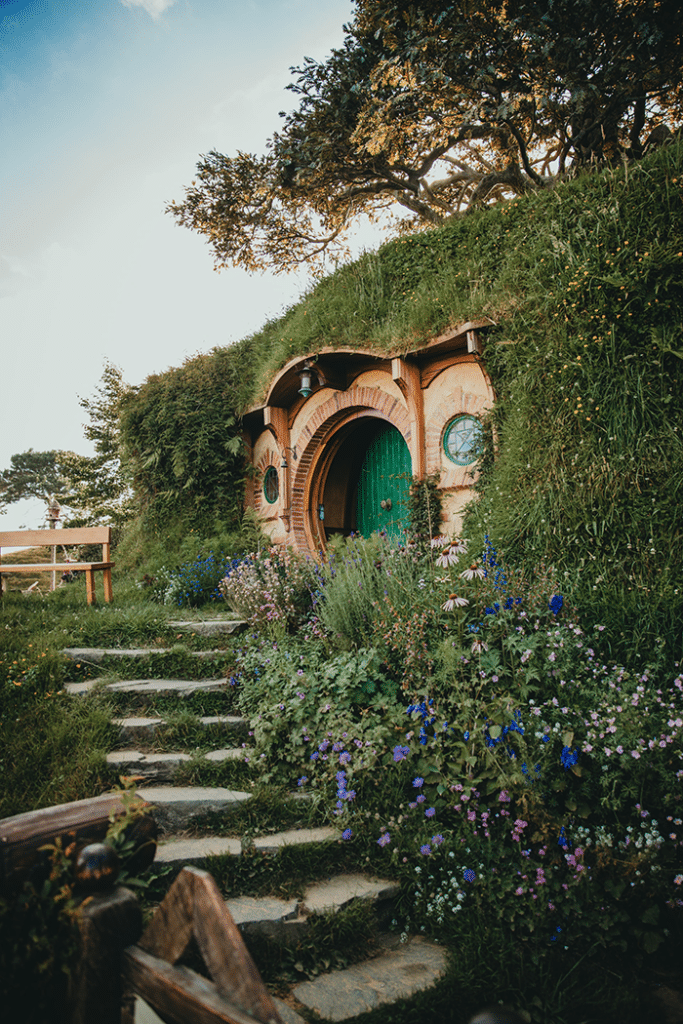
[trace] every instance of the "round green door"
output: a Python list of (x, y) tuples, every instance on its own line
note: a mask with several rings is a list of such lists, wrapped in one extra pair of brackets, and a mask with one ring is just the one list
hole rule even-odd
[(376, 531), (386, 531), (388, 536), (402, 539), (408, 524), (407, 502), (412, 471), (412, 462), (408, 447), (400, 432), (388, 424), (372, 440), (365, 454), (360, 472), (357, 495), (356, 522), (357, 531), (365, 537)]

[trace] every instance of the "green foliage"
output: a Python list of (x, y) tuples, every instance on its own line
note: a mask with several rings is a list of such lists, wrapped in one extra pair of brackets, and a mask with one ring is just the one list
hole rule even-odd
[(439, 535), (442, 523), (443, 495), (438, 486), (439, 478), (437, 474), (426, 475), (422, 480), (412, 478), (407, 506), (410, 525), (409, 538), (424, 554), (428, 549), (432, 538)]
[(48, 868), (34, 884), (27, 882), (19, 892), (0, 899), (0, 996), (5, 1014), (31, 1024), (61, 1024), (65, 1016), (68, 979), (78, 950), (78, 932), (73, 894), (73, 865), (58, 844), (52, 849)]
[(188, 527), (196, 519), (212, 519), (219, 512), (225, 525), (238, 522), (241, 494), (241, 440), (235, 428), (234, 387), (242, 366), (225, 350), (215, 350), (210, 354), (195, 357), (175, 372), (149, 377), (145, 384), (128, 395), (123, 405), (121, 430), (136, 490), (146, 509), (146, 517), (152, 527), (176, 516)]
[(321, 63), (306, 57), (289, 87), (299, 100), (261, 156), (239, 152), (232, 157), (213, 151), (202, 158), (183, 202), (167, 206), (178, 223), (206, 236), (218, 267), (234, 264), (252, 270), (267, 267), (280, 271), (322, 259), (326, 253), (343, 254), (349, 227), (364, 213), (372, 218), (386, 209), (408, 211), (412, 228), (443, 223), (464, 210), (556, 185), (570, 169), (589, 168), (641, 156), (651, 129), (681, 122), (680, 29), (659, 0), (545, 0), (541, 2), (471, 2), (444, 7), (438, 0), (411, 3), (357, 0), (355, 17), (345, 28), (344, 44)]
[(42, 500), (47, 504), (54, 498), (64, 501), (70, 495), (73, 485), (68, 458), (72, 453), (57, 451), (36, 452), (30, 449), (26, 452), (11, 456), (9, 468), (0, 472), (0, 510), (17, 501), (32, 497)]
[(311, 606), (311, 591), (314, 581), (314, 568), (312, 562), (297, 555), (289, 549), (271, 547), (234, 560), (227, 566), (219, 590), (232, 610), (252, 625), (279, 631), (294, 630), (309, 617)]
[(120, 528), (134, 515), (135, 505), (129, 473), (122, 459), (120, 416), (123, 401), (131, 390), (123, 380), (121, 370), (110, 362), (106, 362), (101, 381), (93, 397), (80, 398), (79, 404), (88, 413), (89, 423), (84, 425), (84, 435), (93, 445), (96, 454), (90, 457), (67, 453), (66, 465), (75, 486), (68, 502), (71, 510), (67, 525), (78, 526), (105, 524)]

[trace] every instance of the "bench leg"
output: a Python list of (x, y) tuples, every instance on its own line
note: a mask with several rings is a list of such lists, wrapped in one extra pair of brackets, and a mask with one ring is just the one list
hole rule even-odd
[(94, 579), (94, 571), (91, 569), (85, 569), (86, 580), (87, 602), (90, 606), (96, 603)]
[(105, 569), (103, 572), (104, 594), (106, 603), (111, 603), (113, 599), (112, 583), (111, 576), (111, 569)]

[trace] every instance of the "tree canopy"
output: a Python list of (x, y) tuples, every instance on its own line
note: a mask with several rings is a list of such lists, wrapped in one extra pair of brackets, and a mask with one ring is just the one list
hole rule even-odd
[(447, 6), (441, 0), (356, 0), (356, 16), (344, 30), (344, 44), (322, 63), (306, 57), (288, 87), (298, 99), (298, 108), (283, 116), (283, 127), (268, 140), (265, 155), (211, 153), (202, 157), (183, 201), (167, 205), (177, 222), (206, 236), (218, 268), (229, 265), (281, 271), (345, 252), (345, 234), (358, 216), (400, 211), (402, 229), (433, 225), (473, 208), (549, 186), (582, 168), (640, 158), (654, 130), (654, 141), (681, 122), (683, 100), (682, 4), (651, 0), (465, 0)]

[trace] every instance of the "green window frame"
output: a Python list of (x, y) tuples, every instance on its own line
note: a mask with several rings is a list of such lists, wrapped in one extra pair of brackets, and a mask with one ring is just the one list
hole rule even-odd
[(446, 457), (452, 462), (460, 466), (472, 465), (480, 455), (480, 422), (476, 417), (465, 414), (460, 414), (449, 421), (445, 428), (443, 436), (443, 447)]
[(279, 476), (277, 470), (274, 466), (269, 466), (265, 472), (263, 480), (263, 493), (266, 500), (270, 505), (276, 503), (279, 497)]

